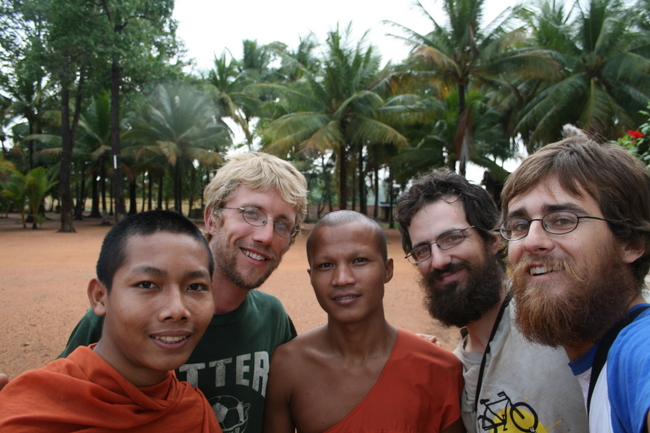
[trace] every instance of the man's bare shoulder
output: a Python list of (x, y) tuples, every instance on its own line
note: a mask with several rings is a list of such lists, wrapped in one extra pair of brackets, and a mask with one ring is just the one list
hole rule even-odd
[(273, 354), (273, 359), (275, 363), (279, 363), (294, 362), (305, 357), (316, 356), (322, 351), (324, 346), (326, 325), (322, 325), (300, 334), (290, 341), (276, 348)]

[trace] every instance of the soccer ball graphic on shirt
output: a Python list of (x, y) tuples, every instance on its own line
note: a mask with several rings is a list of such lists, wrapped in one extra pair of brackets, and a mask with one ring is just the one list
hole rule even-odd
[(224, 433), (244, 433), (246, 429), (248, 421), (248, 412), (250, 407), (250, 403), (244, 403), (232, 396), (219, 396), (210, 399), (209, 402)]

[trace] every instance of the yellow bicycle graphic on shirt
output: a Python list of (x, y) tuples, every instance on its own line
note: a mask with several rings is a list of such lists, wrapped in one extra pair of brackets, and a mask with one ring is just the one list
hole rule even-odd
[[(484, 431), (490, 431), (494, 433), (509, 431), (509, 427), (513, 426), (519, 431), (533, 433), (537, 432), (537, 428), (539, 423), (538, 416), (531, 406), (524, 402), (513, 403), (507, 394), (502, 391), (497, 394), (501, 399), (492, 402), (488, 399), (481, 399), (480, 402), (485, 408), (483, 415), (478, 417), (479, 424)], [(503, 409), (497, 410), (501, 405)]]

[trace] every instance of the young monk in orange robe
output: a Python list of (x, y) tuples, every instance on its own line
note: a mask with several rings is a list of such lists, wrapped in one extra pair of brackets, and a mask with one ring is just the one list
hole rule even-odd
[(177, 380), (173, 371), (187, 360), (211, 320), (214, 306), (211, 293), (211, 277), (214, 265), (207, 243), (198, 229), (192, 222), (175, 213), (163, 211), (150, 211), (123, 219), (111, 229), (104, 240), (97, 265), (97, 277), (90, 281), (87, 291), (91, 306), (96, 314), (105, 316), (102, 336), (98, 344), (78, 348), (66, 358), (54, 361), (40, 369), (25, 372), (5, 386), (0, 395), (0, 431), (7, 433), (103, 432), (121, 430), (143, 433), (167, 431), (176, 432), (216, 433), (221, 431), (211, 408), (201, 392), (188, 384)]
[(265, 433), (323, 433), (374, 432), (397, 433), (464, 433), (460, 410), (460, 399), (463, 388), (461, 364), (453, 354), (411, 333), (398, 329), (386, 321), (383, 306), (384, 286), (393, 276), (393, 262), (387, 255), (385, 234), (376, 222), (354, 211), (338, 211), (326, 215), (314, 227), (307, 241), (310, 280), (319, 303), (328, 316), (327, 324), (308, 331), (276, 349), (272, 356), (265, 410)]

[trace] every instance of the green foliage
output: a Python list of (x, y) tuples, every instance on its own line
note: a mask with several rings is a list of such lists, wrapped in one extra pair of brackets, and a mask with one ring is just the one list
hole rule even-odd
[(561, 138), (564, 124), (570, 123), (588, 132), (612, 139), (622, 136), (626, 131), (641, 121), (637, 112), (644, 109), (650, 96), (650, 84), (647, 30), (644, 34), (634, 23), (633, 10), (618, 0), (589, 0), (583, 9), (577, 2), (574, 11), (566, 12), (561, 4), (548, 0), (529, 19), (535, 41), (554, 50), (556, 58), (562, 65), (562, 76), (560, 80), (541, 85), (525, 107), (516, 128), (528, 145), (529, 153), (545, 144)]
[(27, 198), (25, 186), (25, 176), (18, 171), (15, 170), (10, 173), (2, 191), (3, 197), (12, 202), (17, 209), (21, 217), (23, 228), (26, 228), (26, 204)]
[(648, 103), (648, 111), (641, 110), (640, 113), (647, 118), (645, 122), (641, 124), (637, 130), (629, 130), (627, 134), (617, 140), (616, 142), (625, 148), (644, 163), (649, 170), (650, 168), (650, 103)]
[(28, 206), (34, 221), (33, 229), (42, 223), (43, 218), (39, 211), (42, 201), (56, 183), (48, 177), (46, 169), (42, 167), (35, 168), (24, 175), (15, 169), (12, 164), (0, 159), (0, 185), (2, 188), (0, 191), (0, 197), (4, 200), (12, 202), (20, 214), (23, 228), (26, 228), (26, 215)]
[(44, 218), (39, 212), (42, 202), (44, 198), (55, 184), (57, 183), (49, 178), (44, 167), (37, 167), (36, 169), (30, 170), (24, 178), (24, 184), (25, 196), (29, 204), (29, 208), (34, 221), (33, 228), (37, 228), (37, 224), (39, 225), (43, 223)]
[(186, 85), (160, 85), (155, 89), (148, 104), (140, 115), (133, 123), (131, 131), (124, 137), (131, 142), (137, 159), (147, 158), (156, 155), (162, 156), (168, 164), (174, 179), (175, 210), (181, 210), (183, 176), (190, 175), (195, 169), (195, 164), (205, 167), (214, 167), (224, 161), (220, 151), (231, 143), (229, 128), (220, 119), (220, 113), (212, 98), (199, 90)]
[[(3, 160), (12, 162), (21, 173), (1, 176), (4, 208), (11, 196), (24, 207), (29, 202), (20, 176), (41, 165), (50, 173), (58, 170), (62, 216), (72, 215), (72, 190), (80, 203), (93, 186), (93, 210), (98, 209), (99, 191), (110, 182), (117, 205), (124, 193), (123, 183), (146, 177), (148, 186), (157, 183), (160, 202), (173, 199), (178, 211), (182, 201), (196, 201), (211, 172), (232, 148), (263, 149), (292, 161), (308, 176), (312, 200), (322, 209), (337, 198), (342, 208), (359, 201), (363, 212), (366, 190), (395, 195), (394, 181), (405, 186), (413, 176), (444, 164), (464, 172), (468, 160), (487, 169), (498, 182), (508, 175), (501, 165), (516, 154), (516, 144), (523, 140), (530, 150), (560, 138), (566, 122), (613, 141), (635, 127), (647, 135), (650, 92), (650, 0), (640, 0), (633, 6), (621, 0), (547, 1), (506, 9), (491, 23), (482, 22), (485, 0), (443, 0), (443, 16), (432, 17), (420, 1), (416, 7), (431, 23), (423, 34), (394, 23), (410, 50), (404, 64), (381, 66), (379, 51), (365, 36), (358, 41), (350, 40), (350, 27), (329, 32), (322, 44), (311, 34), (301, 38), (294, 49), (280, 41), (265, 45), (245, 39), (241, 59), (222, 53), (205, 76), (185, 76), (182, 44), (175, 39), (176, 23), (172, 18), (174, 0), (109, 0), (98, 2), (59, 0), (0, 1), (0, 108), (5, 116), (0, 120)], [(627, 135), (619, 141), (646, 163), (650, 162), (650, 139)], [(244, 138), (234, 145), (226, 120), (243, 131)]]
[(526, 45), (526, 31), (524, 27), (514, 28), (513, 23), (520, 11), (520, 7), (506, 9), (491, 23), (482, 28), (481, 22), (485, 0), (444, 0), (443, 6), (448, 23), (443, 26), (428, 12), (421, 2), (417, 2), (419, 9), (431, 22), (433, 29), (428, 33), (422, 34), (393, 22), (406, 35), (403, 39), (412, 49), (406, 74), (414, 74), (427, 88), (434, 84), (439, 90), (439, 98), (444, 100), (454, 93), (458, 99), (457, 116), (452, 135), (445, 138), (444, 144), (449, 166), (453, 167), (459, 161), (459, 172), (464, 175), (466, 162), (470, 160), (482, 161), (477, 157), (475, 136), (480, 132), (474, 129), (473, 119), (477, 116), (469, 98), (470, 92), (481, 90), (487, 99), (486, 90), (501, 90), (517, 94), (517, 89), (510, 83), (516, 78), (548, 79), (558, 75), (558, 65), (549, 51)]
[[(343, 31), (337, 30), (328, 33), (325, 55), (319, 63), (321, 67), (315, 71), (314, 65), (302, 65), (298, 59), (285, 52), (284, 61), (291, 59), (302, 72), (298, 80), (285, 85), (265, 84), (248, 87), (247, 92), (265, 92), (276, 96), (278, 108), (274, 111), (279, 115), (267, 124), (262, 132), (266, 151), (285, 157), (301, 153), (315, 158), (333, 152), (336, 156), (338, 170), (339, 208), (347, 208), (350, 184), (348, 178), (349, 166), (357, 159), (357, 165), (361, 167), (358, 154), (364, 154), (364, 148), (370, 153), (374, 146), (396, 146), (400, 148), (408, 146), (408, 140), (398, 129), (398, 125), (407, 123), (415, 117), (421, 117), (421, 113), (411, 101), (385, 98), (379, 90), (381, 83), (380, 59), (373, 46), (365, 46), (363, 39), (353, 47), (349, 40), (350, 27)], [(351, 153), (356, 150), (356, 156)]]

